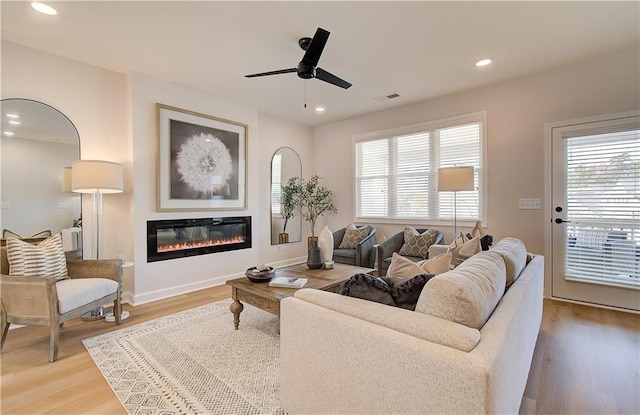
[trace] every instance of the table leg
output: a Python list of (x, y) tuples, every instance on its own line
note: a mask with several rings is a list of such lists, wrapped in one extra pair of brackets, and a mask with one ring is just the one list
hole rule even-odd
[(230, 311), (233, 313), (234, 317), (234, 324), (235, 330), (238, 330), (240, 319), (240, 314), (243, 310), (243, 304), (239, 301), (235, 299), (234, 300), (230, 307)]

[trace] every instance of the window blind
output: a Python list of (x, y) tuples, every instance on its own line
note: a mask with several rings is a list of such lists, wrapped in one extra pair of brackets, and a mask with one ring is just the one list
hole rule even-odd
[(569, 278), (604, 279), (640, 285), (640, 131), (637, 127), (566, 138), (566, 171), (567, 217), (568, 222), (566, 274)]
[(355, 214), (357, 219), (402, 219), (415, 221), (428, 220), (453, 220), (454, 214), (453, 192), (437, 192), (437, 168), (465, 165), (474, 167), (475, 190), (457, 192), (457, 210), (458, 220), (476, 220), (482, 218), (483, 133), (484, 113), (476, 113), (471, 115), (427, 123), (397, 131), (391, 131), (355, 138)]

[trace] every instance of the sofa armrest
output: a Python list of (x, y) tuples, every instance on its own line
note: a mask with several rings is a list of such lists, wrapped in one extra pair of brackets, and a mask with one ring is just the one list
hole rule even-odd
[(318, 290), (308, 289), (297, 290), (294, 296), (299, 299), (357, 318), (407, 334), (418, 338), (467, 352), (473, 349), (480, 340), (480, 331), (463, 325), (426, 314), (386, 305), (370, 301)]
[(358, 245), (356, 249), (356, 266), (366, 267), (370, 268), (374, 268), (375, 256), (374, 246), (377, 241), (376, 236), (377, 236), (375, 228), (370, 234), (361, 241)]
[(291, 413), (323, 414), (330, 413), (485, 413), (490, 406), (486, 399), (485, 382), (485, 368), (471, 354), (444, 346), (305, 301), (301, 298), (289, 297), (281, 301), (280, 374), (280, 399), (284, 409)]
[(392, 256), (393, 252), (398, 252), (401, 248), (404, 242), (404, 232), (399, 232), (390, 237), (386, 240), (380, 243), (377, 248), (378, 264), (378, 269), (381, 270), (383, 260)]
[(57, 313), (57, 299), (56, 282), (53, 276), (24, 276), (4, 275), (0, 275), (0, 296), (2, 301), (2, 305), (7, 316), (11, 318), (15, 324), (34, 324), (47, 325), (47, 321), (52, 320)]

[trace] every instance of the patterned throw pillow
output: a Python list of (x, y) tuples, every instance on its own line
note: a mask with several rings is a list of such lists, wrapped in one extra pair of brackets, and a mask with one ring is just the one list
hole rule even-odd
[[(4, 229), (3, 232), (3, 239), (23, 239), (26, 238), (8, 229)], [(35, 234), (28, 238), (46, 238), (51, 236), (52, 234), (51, 230), (45, 230)]]
[(51, 237), (39, 243), (37, 246), (18, 239), (7, 239), (7, 257), (9, 264), (9, 275), (32, 276), (52, 276), (58, 281), (68, 278), (66, 263), (66, 259), (60, 234), (56, 234)]
[(339, 246), (339, 249), (356, 249), (358, 245), (362, 240), (368, 236), (371, 231), (371, 225), (364, 225), (358, 228), (353, 223), (347, 227), (343, 238)]
[(404, 232), (404, 243), (399, 252), (400, 255), (407, 256), (418, 257), (426, 259), (428, 254), (429, 247), (435, 243), (436, 235), (437, 230), (429, 229), (421, 234), (413, 228), (406, 226)]

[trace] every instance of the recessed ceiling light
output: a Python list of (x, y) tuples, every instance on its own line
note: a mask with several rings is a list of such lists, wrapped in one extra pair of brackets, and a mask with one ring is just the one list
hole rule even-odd
[(319, 106), (315, 108), (315, 111), (321, 113), (325, 111), (325, 108), (320, 106)]
[(487, 58), (488, 59), (483, 59), (475, 63), (475, 66), (478, 67), (483, 67), (488, 65), (492, 63), (492, 60)]
[(10, 118), (18, 118), (21, 117), (17, 114), (11, 113), (7, 113), (6, 116)]
[(7, 131), (3, 132), (4, 135), (9, 136), (13, 136), (14, 134), (14, 133), (10, 131)]
[(52, 7), (46, 4), (39, 2), (31, 2), (31, 6), (37, 11), (50, 16), (57, 15), (57, 11)]
[(14, 120), (9, 120), (8, 123), (14, 125), (20, 125), (21, 123), (20, 121)]

